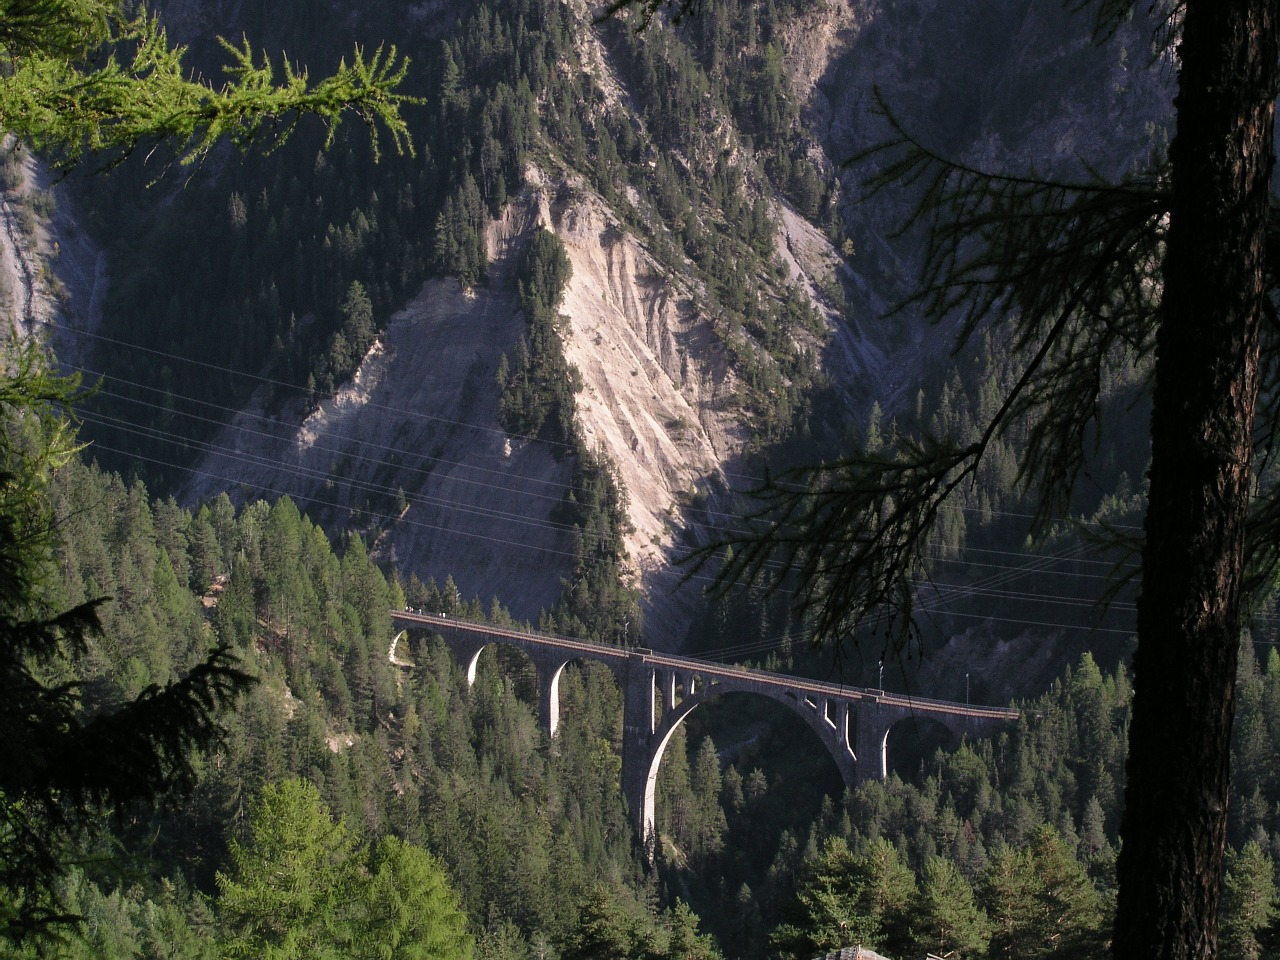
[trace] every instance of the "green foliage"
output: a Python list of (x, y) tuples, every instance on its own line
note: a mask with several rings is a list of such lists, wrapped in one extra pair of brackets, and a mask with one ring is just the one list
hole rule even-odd
[(516, 273), (517, 290), (521, 307), (528, 315), (554, 315), (562, 299), (563, 291), (572, 274), (572, 268), (563, 244), (555, 234), (543, 227), (539, 227), (533, 232)]
[[(289, 502), (248, 505), (237, 516), (218, 502), (203, 513), (214, 540), (203, 545), (215, 571), (233, 570), (212, 619), (216, 629), (236, 629), (241, 649), (265, 678), (233, 721), (216, 766), (207, 767), (187, 809), (159, 818), (156, 849), (195, 873), (226, 862), (221, 831), (264, 785), (304, 773), (364, 843), (392, 828), (433, 850), (449, 869), (470, 917), (487, 917), (484, 944), (525, 951), (537, 937), (568, 946), (595, 879), (606, 875), (647, 949), (661, 951), (666, 921), (641, 904), (630, 859), (630, 830), (616, 790), (621, 697), (605, 671), (566, 672), (562, 680), (562, 730), (556, 755), (541, 754), (531, 678), (486, 656), (477, 685), (469, 691), (448, 654), (426, 643), (411, 650), (416, 669), (397, 684), (386, 656), (391, 631), (385, 615), (393, 596), (357, 539), (338, 558), (318, 529)], [(927, 878), (930, 856), (946, 856), (971, 885), (980, 881), (1001, 842), (1026, 846), (1042, 821), (1078, 836), (1077, 861), (1104, 893), (1115, 822), (1128, 691), (1124, 674), (1106, 675), (1087, 657), (1027, 712), (1028, 720), (999, 743), (974, 742), (925, 766), (937, 776), (867, 785), (854, 794), (847, 812), (830, 810), (811, 829), (814, 856), (827, 837), (840, 836), (862, 858), (878, 836), (892, 842), (912, 869)], [(101, 503), (105, 509), (75, 516), (60, 565), (67, 583), (120, 583), (142, 558), (152, 558), (147, 583), (157, 582), (154, 563), (162, 540), (171, 570), (180, 570), (197, 540), (178, 536), (194, 519), (151, 502), (140, 488), (70, 463), (55, 483), (55, 502)], [(687, 794), (663, 799), (659, 829), (672, 830), (702, 876), (734, 875), (738, 848), (759, 842), (769, 784), (759, 772), (715, 769), (713, 747), (700, 741), (686, 769)], [(716, 917), (722, 942), (763, 943), (807, 844), (782, 839), (767, 878), (756, 873), (744, 895), (740, 878), (698, 900), (701, 913)], [(928, 913), (919, 894), (884, 929), (925, 930)], [(123, 689), (129, 677), (106, 670), (92, 674), (95, 690)], [(199, 656), (200, 646), (160, 651), (153, 670), (166, 676), (168, 656)], [(411, 583), (408, 593), (445, 602), (434, 585)], [(1256, 710), (1268, 703), (1270, 683), (1258, 675)], [(662, 777), (679, 768), (674, 742)], [(151, 591), (145, 609), (166, 593)]]
[[(86, 712), (68, 662), (86, 658), (101, 627), (98, 609), (104, 599), (85, 582), (75, 586), (88, 597), (59, 610), (50, 580), (54, 512), (49, 505), (48, 478), (73, 455), (72, 430), (58, 409), (82, 398), (77, 380), (51, 376), (34, 348), (4, 358), (0, 520), (0, 676), (4, 690), (0, 727), (4, 775), (0, 782), (0, 881), (5, 935), (42, 930), (59, 914), (49, 888), (65, 865), (66, 846), (105, 809), (151, 802), (172, 787), (190, 788), (196, 780), (195, 753), (213, 746), (223, 733), (216, 717), (249, 682), (225, 647), (217, 648), (179, 680), (163, 676), (155, 647), (126, 663), (131, 673), (124, 700), (102, 700)], [(242, 147), (283, 144), (301, 113), (317, 114), (328, 122), (331, 134), (348, 109), (361, 113), (373, 133), (376, 154), (378, 126), (390, 133), (397, 151), (411, 146), (398, 108), (410, 100), (396, 91), (407, 68), (393, 50), (366, 58), (360, 49), (333, 76), (311, 85), (306, 74), (285, 63), (281, 86), (268, 60), (257, 61), (250, 46), (223, 45), (232, 58), (228, 82), (218, 88), (194, 78), (156, 21), (146, 15), (127, 16), (121, 3), (98, 0), (19, 0), (6, 8), (0, 32), (8, 67), (0, 79), (0, 125), (18, 138), (71, 164), (86, 151), (115, 161), (143, 145), (170, 141), (187, 164), (199, 159), (224, 138)], [(159, 550), (133, 568), (167, 620), (181, 616), (182, 589), (167, 551)], [(135, 503), (144, 517), (149, 505)]]
[(380, 127), (390, 135), (397, 151), (413, 148), (399, 107), (414, 100), (397, 92), (408, 66), (393, 49), (367, 57), (358, 46), (333, 74), (315, 83), (285, 60), (278, 72), (264, 56), (260, 61), (246, 40), (241, 47), (221, 41), (230, 59), (227, 83), (217, 86), (191, 76), (181, 47), (172, 47), (157, 20), (146, 15), (129, 18), (122, 3), (99, 0), (23, 0), (0, 38), (13, 66), (0, 81), (0, 122), (10, 132), (38, 149), (57, 152), (70, 164), (84, 152), (120, 156), (157, 141), (173, 141), (187, 164), (203, 159), (214, 145), (226, 139), (242, 148), (279, 146), (289, 137), (302, 114), (315, 114), (328, 124), (330, 141), (348, 110), (361, 117), (370, 130), (376, 155)]
[(698, 932), (698, 919), (686, 903), (680, 901), (669, 915), (668, 942), (665, 956), (673, 960), (719, 960), (721, 954), (710, 937)]
[(373, 306), (364, 286), (358, 281), (352, 281), (340, 306), (339, 313), (343, 318), (342, 327), (334, 334), (327, 360), (319, 375), (323, 382), (333, 384), (344, 382), (352, 376), (376, 338), (377, 332), (374, 322)]
[(459, 185), (446, 199), (437, 219), (435, 229), (435, 266), (440, 272), (455, 275), (466, 286), (472, 286), (484, 279), (487, 263), (487, 255), (485, 245), (485, 227), (488, 211), (484, 205), (475, 180), (467, 173)]
[(993, 852), (985, 880), (983, 900), (992, 921), (991, 955), (1011, 960), (1096, 955), (1104, 949), (1108, 930), (1101, 898), (1090, 882), (1082, 865), (1077, 862), (1059, 834), (1046, 825), (1032, 832), (1028, 846), (1018, 849), (999, 847)]
[(223, 946), (226, 955), (288, 960), (295, 958), (357, 957), (372, 960), (465, 960), (472, 950), (464, 918), (439, 864), (426, 851), (388, 835), (375, 844), (366, 870), (355, 841), (342, 823), (331, 820), (316, 787), (303, 781), (289, 780), (267, 789), (252, 803), (248, 841), (231, 843), (232, 873), (218, 875), (218, 913), (230, 933)]
[(0, 943), (0, 955), (15, 960), (187, 960), (216, 960), (216, 945), (198, 928), (209, 923), (200, 901), (167, 881), (147, 893), (137, 886), (107, 891), (78, 868), (73, 868), (58, 882), (58, 898), (78, 918), (60, 936), (10, 949)]
[(379, 840), (372, 850), (364, 907), (365, 917), (359, 937), (361, 951), (356, 955), (375, 960), (466, 960), (471, 954), (471, 939), (466, 930), (466, 920), (439, 862), (425, 850), (390, 835)]
[[(225, 883), (250, 887), (237, 858), (254, 858), (258, 806), (289, 789), (304, 797), (290, 823), (311, 827), (292, 863), (337, 851), (346, 863), (311, 872), (331, 883), (352, 877), (344, 903), (324, 919), (304, 913), (293, 923), (356, 957), (372, 942), (412, 950), (462, 930), (439, 870), (447, 874), (483, 957), (534, 957), (551, 949), (565, 955), (606, 941), (623, 956), (713, 955), (711, 944), (676, 899), (694, 902), (731, 956), (758, 957), (772, 938), (779, 950), (810, 951), (813, 938), (851, 932), (891, 956), (944, 947), (965, 956), (1096, 955), (1105, 937), (1129, 691), (1124, 671), (1105, 673), (1087, 656), (1024, 711), (1024, 721), (996, 741), (973, 741), (929, 759), (916, 779), (868, 783), (793, 832), (772, 840), (768, 799), (777, 786), (748, 760), (721, 771), (712, 742), (674, 737), (661, 772), (659, 827), (681, 850), (651, 875), (641, 869), (618, 788), (622, 696), (607, 669), (569, 667), (561, 678), (562, 727), (553, 751), (539, 732), (532, 665), (486, 650), (472, 688), (444, 646), (421, 637), (402, 638), (398, 658), (415, 663), (407, 672), (387, 661), (392, 629), (385, 614), (395, 595), (356, 538), (339, 554), (292, 502), (231, 510), (219, 501), (203, 512), (214, 542), (203, 545), (218, 573), (233, 568), (209, 621), (215, 631), (236, 630), (242, 654), (262, 678), (230, 717), (221, 747), (198, 767), (189, 801), (118, 830), (125, 846), (146, 839), (157, 875), (179, 869), (212, 895)], [(51, 502), (99, 504), (74, 516), (56, 553), (66, 595), (97, 581), (118, 586), (141, 557), (153, 563), (129, 591), (167, 579), (156, 572), (161, 541), (172, 584), (139, 600), (138, 615), (153, 617), (195, 551), (191, 516), (150, 500), (144, 489), (71, 461), (57, 473)], [(246, 935), (249, 911), (231, 926), (233, 897), (210, 919), (191, 896), (100, 877), (65, 884), (65, 906), (95, 920), (63, 948), (70, 955), (164, 956), (147, 944), (168, 929), (179, 956), (204, 960), (212, 936), (229, 947)], [(1232, 830), (1258, 836), (1259, 859), (1242, 842), (1226, 883), (1243, 891), (1241, 915), (1259, 944), (1269, 944), (1275, 922), (1262, 920), (1266, 870), (1245, 869), (1270, 857), (1273, 807), (1264, 780), (1262, 800), (1235, 813)], [(1280, 654), (1264, 673), (1250, 658), (1242, 668), (1241, 732), (1280, 709)], [(121, 697), (130, 680), (116, 660), (145, 660), (140, 647), (97, 648), (79, 667), (86, 689), (105, 701)], [(202, 654), (199, 613), (192, 635), (158, 647), (149, 670), (166, 677)], [(1250, 737), (1250, 770), (1267, 771), (1275, 764)], [(409, 595), (445, 602), (437, 586), (410, 582)], [(739, 857), (758, 845), (770, 867), (750, 868)], [(262, 911), (264, 926), (291, 914), (282, 906)], [(414, 904), (437, 900), (441, 911), (415, 915)], [(186, 593), (183, 608), (199, 609), (196, 596)], [(433, 916), (455, 917), (437, 929)]]
[[(138, 829), (168, 869), (181, 868), (207, 890), (226, 883), (228, 944), (267, 951), (267, 935), (284, 938), (269, 922), (290, 916), (283, 906), (245, 895), (258, 845), (245, 814), (282, 792), (281, 781), (302, 775), (315, 787), (291, 786), (324, 803), (325, 817), (297, 814), (291, 820), (311, 826), (303, 851), (338, 850), (338, 840), (320, 842), (335, 817), (345, 825), (348, 846), (373, 848), (371, 859), (356, 855), (356, 874), (379, 887), (354, 899), (371, 907), (337, 912), (329, 925), (310, 914), (290, 920), (296, 941), (324, 939), (356, 952), (371, 923), (378, 927), (377, 943), (397, 943), (406, 956), (452, 940), (462, 921), (439, 924), (412, 911), (436, 896), (429, 864), (413, 850), (378, 841), (390, 831), (432, 851), (450, 876), (468, 916), (487, 918), (491, 944), (565, 941), (573, 930), (582, 896), (602, 876), (648, 929), (646, 942), (663, 943), (666, 919), (637, 892), (641, 881), (619, 788), (620, 695), (608, 671), (569, 669), (560, 680), (564, 718), (555, 753), (548, 752), (538, 730), (532, 677), (505, 680), (495, 656), (485, 654), (476, 686), (468, 689), (463, 672), (442, 647), (402, 638), (397, 659), (418, 664), (408, 675), (389, 662), (390, 608), (398, 594), (381, 576), (358, 537), (337, 557), (321, 532), (288, 501), (249, 504), (226, 522), (217, 503), (207, 513), (219, 572), (231, 555), (231, 576), (216, 596), (210, 622), (224, 640), (231, 640), (263, 678), (230, 721), (223, 746), (182, 809), (160, 811)], [(133, 493), (109, 475), (81, 466), (66, 472), (67, 493), (104, 506), (78, 518), (64, 571), (70, 579), (118, 578), (148, 529), (155, 543), (157, 524), (133, 523), (127, 536), (112, 540), (108, 515), (121, 516)], [(451, 611), (455, 592), (447, 581), (447, 604), (434, 584), (410, 584), (408, 596)], [(119, 681), (105, 662), (92, 683), (106, 689)], [(314, 872), (332, 879), (346, 874), (332, 865)], [(401, 891), (402, 901), (385, 893), (388, 883)], [(331, 894), (312, 890), (316, 903)]]
[(894, 846), (883, 839), (873, 842), (863, 856), (854, 856), (842, 838), (828, 840), (816, 862), (812, 863), (798, 885), (795, 899), (799, 911), (796, 919), (779, 927), (772, 935), (773, 944), (782, 956), (802, 958), (848, 946), (864, 945), (874, 949), (882, 947), (894, 953), (905, 945), (904, 923), (908, 906), (917, 892), (915, 879)]
[(562, 954), (563, 960), (609, 960), (614, 957), (623, 960), (639, 960), (648, 953), (643, 934), (635, 920), (624, 913), (610, 891), (602, 888), (593, 892), (582, 906), (575, 935)]
[[(30, 346), (4, 356), (5, 376), (0, 382), (0, 685), (0, 920), (6, 937), (42, 931), (61, 914), (51, 888), (66, 866), (70, 845), (96, 826), (104, 810), (153, 801), (171, 788), (190, 788), (196, 779), (195, 754), (216, 745), (222, 733), (218, 715), (247, 686), (248, 678), (225, 647), (201, 648), (205, 656), (180, 679), (146, 676), (124, 697), (99, 701), (87, 712), (70, 664), (88, 657), (101, 629), (101, 594), (63, 606), (53, 564), (60, 535), (49, 484), (76, 454), (73, 429), (62, 410), (81, 396), (78, 379), (52, 375), (37, 348)], [(171, 572), (159, 581), (161, 592), (171, 596), (179, 589)]]
[(527, 437), (540, 437), (559, 445), (573, 445), (578, 442), (574, 423), (575, 393), (581, 389), (579, 373), (565, 359), (560, 335), (558, 310), (571, 269), (563, 244), (557, 236), (544, 228), (537, 228), (530, 240), (516, 272), (516, 280), (519, 303), (527, 323), (528, 335), (521, 339), (515, 358), (508, 364), (504, 355), (498, 378), (500, 422), (509, 433)]
[(250, 808), (248, 840), (230, 843), (231, 872), (218, 875), (220, 917), (231, 933), (223, 948), (229, 956), (258, 957), (281, 960), (311, 957), (322, 958), (344, 956), (350, 939), (350, 905), (355, 899), (358, 876), (354, 842), (341, 823), (332, 822), (314, 785), (292, 779), (263, 791)]
[(1226, 857), (1225, 875), (1219, 921), (1219, 931), (1221, 955), (1229, 960), (1257, 960), (1265, 954), (1260, 940), (1267, 928), (1271, 927), (1277, 917), (1277, 894), (1274, 863), (1257, 842), (1251, 840), (1239, 850), (1229, 850)]
[(917, 948), (939, 956), (976, 957), (985, 955), (990, 938), (991, 926), (987, 916), (977, 904), (972, 886), (952, 861), (942, 857), (934, 857), (927, 862), (915, 899), (909, 911), (911, 926), (909, 938)]

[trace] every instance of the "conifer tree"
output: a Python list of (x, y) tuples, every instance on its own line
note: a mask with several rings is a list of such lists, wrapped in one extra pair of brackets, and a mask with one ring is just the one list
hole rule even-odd
[(922, 880), (910, 909), (910, 939), (917, 950), (922, 949), (936, 955), (963, 958), (980, 957), (985, 954), (990, 939), (991, 927), (989, 919), (977, 904), (973, 889), (951, 860), (935, 856), (927, 862)]
[(621, 909), (616, 896), (603, 887), (597, 887), (589, 895), (581, 907), (576, 930), (571, 941), (562, 952), (562, 960), (625, 960), (638, 956), (642, 949), (637, 929), (631, 918)]
[[(50, 475), (78, 452), (65, 409), (84, 396), (77, 381), (52, 375), (38, 350), (28, 347), (0, 358), (0, 684), (0, 932), (14, 939), (42, 932), (64, 915), (51, 895), (52, 883), (64, 868), (68, 847), (105, 810), (150, 802), (170, 788), (190, 786), (194, 779), (193, 754), (219, 740), (218, 714), (249, 682), (225, 648), (216, 649), (186, 677), (91, 716), (81, 713), (74, 677), (67, 668), (101, 627), (101, 597), (61, 610), (54, 603), (49, 563), (54, 531), (47, 490)], [(279, 146), (307, 113), (328, 121), (329, 136), (350, 111), (368, 124), (376, 155), (382, 130), (398, 150), (412, 149), (399, 107), (413, 101), (396, 91), (408, 66), (393, 50), (366, 55), (360, 48), (329, 77), (316, 82), (286, 60), (279, 69), (249, 47), (223, 43), (230, 60), (227, 82), (214, 84), (193, 76), (155, 18), (120, 0), (12, 0), (0, 13), (0, 47), (7, 65), (0, 75), (0, 129), (68, 166), (87, 153), (112, 164), (141, 148), (168, 143), (183, 163), (197, 162), (224, 139), (244, 148)]]
[(773, 945), (783, 956), (801, 958), (847, 946), (861, 945), (874, 948), (888, 941), (895, 947), (901, 946), (906, 909), (915, 891), (914, 879), (895, 848), (883, 838), (873, 842), (865, 856), (853, 856), (843, 838), (833, 838), (826, 843), (817, 859), (807, 866), (805, 877), (799, 883), (791, 919), (777, 928), (771, 937)]
[(1224, 878), (1221, 923), (1221, 956), (1226, 960), (1259, 960), (1263, 953), (1260, 937), (1277, 916), (1277, 895), (1274, 864), (1257, 842), (1251, 840), (1238, 851), (1228, 851)]
[(60, 410), (81, 396), (78, 379), (55, 376), (37, 347), (27, 345), (0, 358), (5, 375), (0, 377), (0, 931), (14, 938), (41, 931), (62, 915), (52, 897), (52, 882), (62, 870), (69, 844), (92, 825), (102, 809), (150, 800), (168, 788), (193, 783), (192, 753), (218, 741), (217, 714), (248, 681), (225, 648), (217, 648), (194, 671), (165, 687), (150, 686), (132, 701), (89, 717), (80, 711), (78, 687), (66, 670), (66, 659), (83, 655), (91, 638), (100, 631), (102, 599), (96, 597), (65, 610), (57, 607), (53, 565), (55, 526), (47, 490), (53, 473), (78, 453), (73, 429)]
[(990, 947), (992, 955), (1010, 960), (1042, 960), (1049, 957), (1094, 956), (1105, 946), (1103, 903), (1080, 864), (1075, 860), (1059, 834), (1047, 825), (1034, 830), (1027, 846), (1015, 849), (1004, 845), (993, 853), (987, 875), (984, 902), (993, 924)]
[(359, 865), (355, 845), (343, 824), (333, 822), (315, 786), (302, 780), (288, 780), (265, 789), (251, 807), (247, 840), (231, 842), (231, 872), (218, 874), (218, 911), (229, 934), (223, 948), (228, 957), (262, 958), (266, 960), (332, 960), (347, 956), (354, 936), (353, 906), (359, 895)]
[[(872, 617), (895, 626), (898, 644), (909, 642), (923, 547), (939, 528), (945, 504), (1014, 429), (1027, 433), (1018, 479), (1039, 496), (1037, 527), (1063, 512), (1097, 426), (1105, 371), (1115, 362), (1146, 365), (1152, 381), (1151, 449), (1127, 771), (1113, 951), (1118, 958), (1188, 960), (1216, 953), (1219, 878), (1226, 841), (1229, 751), (1243, 605), (1250, 590), (1268, 581), (1280, 558), (1280, 497), (1269, 482), (1260, 493), (1252, 467), (1255, 443), (1274, 449), (1274, 432), (1256, 427), (1277, 417), (1274, 323), (1267, 293), (1276, 283), (1271, 194), (1280, 15), (1273, 0), (1181, 0), (1151, 7), (1177, 52), (1177, 129), (1165, 165), (1109, 184), (1087, 169), (1077, 182), (1051, 181), (1027, 171), (986, 171), (947, 160), (902, 129), (877, 154), (877, 187), (912, 185), (920, 191), (916, 213), (929, 235), (920, 287), (912, 301), (936, 319), (961, 318), (961, 344), (988, 326), (1003, 327), (1023, 366), (992, 416), (971, 436), (903, 438), (889, 454), (854, 454), (837, 466), (794, 471), (764, 485), (757, 529), (731, 538), (741, 546), (724, 580), (798, 578), (802, 606), (823, 638), (841, 638)], [(1094, 12), (1096, 35), (1107, 36), (1140, 6), (1130, 0), (1093, 0), (1069, 5)], [(665, 0), (613, 0), (610, 11), (637, 4), (650, 17)], [(700, 554), (713, 564), (725, 547), (716, 542)]]
[(469, 960), (473, 943), (466, 929), (466, 921), (441, 865), (427, 851), (394, 837), (387, 836), (378, 841), (372, 853), (364, 896), (363, 915), (359, 921), (354, 956), (371, 960)]

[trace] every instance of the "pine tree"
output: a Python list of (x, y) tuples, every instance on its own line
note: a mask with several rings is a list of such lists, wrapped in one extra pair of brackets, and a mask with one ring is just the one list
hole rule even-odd
[(1277, 915), (1277, 895), (1274, 864), (1255, 841), (1249, 841), (1240, 850), (1227, 852), (1222, 898), (1221, 931), (1221, 957), (1225, 960), (1258, 960), (1263, 954), (1260, 936), (1272, 923)]
[(251, 806), (248, 839), (231, 843), (231, 873), (218, 873), (218, 913), (228, 933), (223, 949), (228, 957), (262, 958), (266, 960), (332, 960), (347, 956), (353, 936), (353, 906), (359, 895), (359, 864), (354, 843), (343, 824), (333, 822), (315, 786), (302, 780), (287, 780), (277, 786), (268, 786)]
[(630, 917), (621, 909), (616, 896), (603, 887), (596, 887), (582, 905), (573, 938), (562, 952), (562, 960), (628, 960), (639, 957), (642, 948), (635, 925)]
[(805, 876), (798, 883), (795, 902), (788, 920), (775, 929), (770, 938), (773, 946), (784, 957), (804, 958), (843, 947), (861, 945), (873, 946), (878, 940), (881, 929), (880, 918), (867, 912), (862, 901), (863, 879), (858, 859), (852, 855), (844, 839), (834, 838), (826, 843), (816, 861), (806, 865)]
[[(49, 496), (50, 475), (77, 453), (73, 428), (59, 411), (79, 397), (78, 379), (53, 376), (37, 348), (29, 346), (3, 356), (5, 375), (0, 378), (0, 688), (0, 832), (6, 837), (0, 851), (0, 930), (13, 938), (40, 931), (62, 916), (52, 896), (52, 883), (63, 868), (71, 842), (97, 822), (102, 809), (149, 801), (172, 787), (189, 787), (194, 782), (193, 753), (216, 743), (221, 731), (216, 716), (249, 682), (225, 648), (217, 648), (183, 678), (163, 687), (149, 687), (132, 700), (90, 716), (81, 712), (79, 690), (65, 673), (67, 661), (84, 655), (91, 639), (100, 633), (103, 598), (97, 596), (69, 609), (59, 608), (52, 564), (56, 527)], [(154, 530), (151, 547), (144, 555), (154, 569)]]
[(960, 958), (984, 956), (992, 933), (990, 921), (977, 903), (971, 886), (951, 860), (933, 856), (926, 865), (924, 875), (910, 909), (910, 939), (917, 950), (924, 950), (936, 955)]
[(1027, 846), (1016, 849), (1004, 845), (993, 852), (987, 874), (983, 902), (993, 924), (990, 946), (992, 955), (1010, 960), (1041, 960), (1047, 958), (1097, 955), (1105, 946), (1105, 915), (1102, 902), (1081, 865), (1071, 855), (1060, 835), (1047, 825), (1033, 831)]
[(353, 957), (371, 960), (468, 960), (472, 950), (471, 938), (466, 929), (466, 921), (441, 865), (427, 851), (394, 837), (381, 838), (374, 848), (369, 867), (369, 877), (364, 895), (363, 915), (359, 920)]

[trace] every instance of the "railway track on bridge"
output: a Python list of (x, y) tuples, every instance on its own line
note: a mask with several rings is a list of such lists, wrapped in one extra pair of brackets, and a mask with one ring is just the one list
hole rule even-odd
[(472, 633), (478, 638), (487, 636), (543, 645), (550, 649), (587, 656), (592, 659), (624, 661), (638, 655), (647, 663), (664, 668), (692, 674), (705, 679), (749, 677), (757, 682), (823, 697), (858, 697), (880, 704), (954, 716), (996, 720), (1015, 720), (1021, 715), (1017, 709), (964, 703), (887, 692), (879, 689), (837, 684), (736, 665), (728, 665), (677, 655), (660, 653), (644, 647), (620, 647), (529, 631), (524, 631), (431, 614), (408, 611), (392, 611), (393, 619), (426, 627), (434, 626)]
[(554, 740), (559, 725), (559, 679), (567, 663), (583, 658), (605, 664), (617, 678), (623, 697), (622, 788), (640, 841), (652, 851), (657, 771), (664, 751), (676, 729), (699, 706), (725, 694), (762, 695), (786, 706), (804, 720), (829, 752), (848, 787), (888, 776), (888, 733), (897, 723), (930, 719), (959, 736), (980, 735), (1019, 717), (1017, 710), (894, 694), (878, 689), (849, 686), (654, 651), (648, 648), (621, 647), (457, 619), (442, 615), (395, 610), (391, 617), (399, 627), (431, 631), (442, 637), (465, 669), (468, 684), (474, 682), (480, 653), (494, 643), (516, 646), (532, 659), (538, 679), (540, 715), (547, 737)]

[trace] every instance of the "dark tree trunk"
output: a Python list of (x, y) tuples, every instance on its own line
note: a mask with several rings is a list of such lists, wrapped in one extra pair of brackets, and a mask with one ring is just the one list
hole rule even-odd
[(1186, 0), (1181, 43), (1177, 134), (1170, 151), (1172, 200), (1156, 355), (1149, 499), (1134, 674), (1134, 698), (1113, 952), (1116, 958), (1182, 960), (1216, 957), (1218, 904), (1228, 797), (1228, 755), (1234, 704), (1246, 511), (1250, 489), (1251, 430), (1258, 387), (1258, 352), (1277, 60), (1275, 0)]

